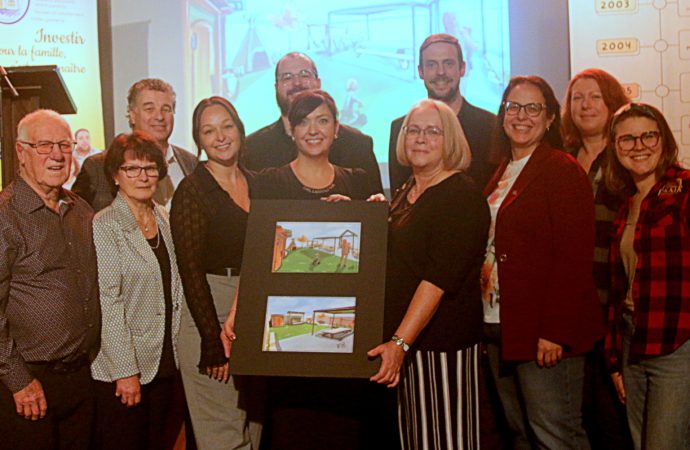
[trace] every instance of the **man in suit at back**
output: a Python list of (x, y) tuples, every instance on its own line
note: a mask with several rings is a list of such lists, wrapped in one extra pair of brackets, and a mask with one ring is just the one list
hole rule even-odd
[[(467, 173), (475, 182), (479, 188), (483, 188), (497, 167), (489, 158), (488, 149), (496, 119), (496, 115), (471, 105), (460, 93), (460, 82), (465, 73), (466, 67), (461, 46), (456, 38), (451, 35), (441, 33), (431, 35), (425, 39), (420, 48), (418, 72), (425, 85), (429, 98), (444, 102), (455, 112), (465, 134), (471, 151), (472, 161)], [(401, 165), (397, 160), (395, 149), (404, 118), (404, 116), (392, 121), (389, 145), (389, 172), (391, 193), (395, 192), (411, 175), (410, 169)]]
[[(314, 62), (305, 54), (294, 52), (285, 55), (277, 62), (275, 74), (275, 84), (276, 98), (281, 114), (277, 121), (247, 136), (241, 162), (250, 170), (259, 170), (270, 167), (280, 167), (294, 160), (297, 155), (296, 145), (292, 140), (287, 115), (291, 99), (299, 92), (310, 89), (321, 89), (321, 82)], [(329, 156), (330, 163), (349, 168), (360, 168), (366, 171), (370, 186), (374, 191), (382, 192), (380, 172), (373, 150), (373, 142), (372, 138), (351, 127), (340, 124), (338, 135), (332, 146)]]
[[(184, 177), (193, 171), (197, 163), (196, 155), (167, 142), (173, 131), (176, 95), (171, 85), (160, 79), (142, 79), (131, 86), (128, 95), (128, 116), (130, 128), (145, 132), (156, 140), (164, 153), (168, 168), (168, 175), (159, 181), (154, 199), (157, 203), (168, 206), (175, 188)], [(114, 198), (114, 194), (104, 172), (103, 167), (106, 151), (86, 159), (76, 180), (72, 187), (73, 191), (83, 198), (97, 211), (109, 205)]]

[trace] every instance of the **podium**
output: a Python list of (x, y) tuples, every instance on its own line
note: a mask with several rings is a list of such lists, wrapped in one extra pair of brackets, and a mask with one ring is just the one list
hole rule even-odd
[(27, 66), (5, 67), (8, 77), (19, 96), (14, 94), (4, 79), (0, 79), (1, 92), (0, 101), (0, 118), (1, 126), (0, 131), (2, 155), (2, 187), (7, 186), (16, 176), (19, 166), (15, 151), (16, 129), (18, 122), (27, 114), (37, 109), (51, 109), (61, 114), (75, 114), (77, 110), (57, 66), (53, 65), (44, 66)]

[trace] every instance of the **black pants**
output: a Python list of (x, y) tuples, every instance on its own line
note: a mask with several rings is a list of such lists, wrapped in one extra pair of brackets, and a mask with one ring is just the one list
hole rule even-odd
[(141, 386), (141, 402), (136, 406), (129, 408), (121, 403), (120, 398), (115, 396), (115, 383), (109, 383), (96, 381), (96, 427), (97, 435), (96, 440), (97, 448), (103, 450), (114, 449), (112, 450), (162, 449), (166, 446), (164, 437), (166, 432), (168, 416), (174, 399), (175, 383), (175, 377), (157, 378), (147, 384)]
[(45, 417), (36, 421), (28, 420), (17, 414), (13, 395), (4, 385), (0, 384), (0, 448), (19, 450), (85, 450), (89, 449), (94, 402), (93, 382), (91, 378), (89, 364), (85, 365), (75, 372), (66, 374), (51, 373), (46, 366), (36, 365), (29, 365), (31, 372), (41, 382), (47, 401), (48, 409)]
[(267, 381), (268, 396), (267, 413), (264, 423), (261, 445), (261, 450), (320, 450), (326, 448), (333, 450), (395, 450), (400, 448), (400, 438), (397, 427), (397, 406), (396, 391), (363, 379), (269, 377)]

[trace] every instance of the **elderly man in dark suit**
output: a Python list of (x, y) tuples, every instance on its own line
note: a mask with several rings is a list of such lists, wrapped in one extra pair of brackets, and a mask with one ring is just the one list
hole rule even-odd
[[(472, 156), (472, 162), (467, 172), (481, 190), (486, 184), (496, 168), (496, 163), (491, 161), (488, 149), (496, 119), (495, 115), (471, 104), (460, 94), (460, 82), (465, 73), (466, 66), (460, 44), (456, 38), (447, 34), (433, 34), (426, 38), (420, 48), (418, 72), (425, 85), (429, 98), (444, 102), (455, 112), (466, 136)], [(389, 173), (391, 194), (411, 176), (411, 170), (398, 162), (395, 151), (404, 116), (392, 121), (389, 145)]]
[[(158, 143), (164, 153), (168, 168), (168, 175), (159, 181), (154, 200), (161, 205), (168, 206), (175, 188), (184, 177), (193, 171), (197, 163), (196, 155), (167, 142), (173, 130), (176, 95), (171, 85), (160, 79), (142, 79), (131, 86), (128, 95), (128, 116), (131, 129), (142, 131), (152, 136)], [(111, 204), (115, 194), (105, 176), (103, 168), (106, 152), (86, 158), (72, 190), (87, 201), (96, 212)]]
[[(297, 154), (297, 149), (291, 137), (287, 114), (290, 102), (295, 95), (304, 90), (321, 88), (321, 82), (314, 62), (305, 54), (293, 52), (281, 57), (276, 66), (275, 81), (276, 99), (281, 112), (280, 118), (275, 122), (255, 132), (247, 137), (241, 162), (249, 169), (260, 170), (269, 167), (280, 167), (294, 160)], [(380, 172), (373, 150), (373, 142), (372, 138), (351, 127), (340, 124), (338, 137), (334, 142), (329, 155), (330, 162), (336, 165), (349, 168), (360, 168), (366, 171), (371, 189), (375, 192), (382, 192)]]

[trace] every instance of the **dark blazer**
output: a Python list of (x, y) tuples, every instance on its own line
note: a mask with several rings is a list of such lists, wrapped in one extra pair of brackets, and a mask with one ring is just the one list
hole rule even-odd
[[(116, 192), (106, 176), (104, 169), (104, 161), (108, 150), (90, 157), (85, 160), (79, 173), (72, 187), (72, 191), (87, 201), (96, 212), (111, 204), (115, 196)], [(185, 176), (189, 175), (195, 168), (198, 160), (193, 154), (179, 147), (172, 145), (173, 153), (181, 168)]]
[[(467, 173), (475, 182), (479, 189), (483, 189), (486, 184), (493, 174), (496, 168), (496, 164), (490, 162), (489, 153), (489, 146), (496, 121), (496, 115), (474, 106), (463, 98), (463, 104), (457, 117), (462, 127), (468, 142), (472, 156), (472, 161)], [(411, 176), (411, 169), (400, 164), (397, 159), (396, 152), (397, 141), (405, 115), (394, 120), (391, 124), (391, 129), (389, 141), (389, 150), (388, 165), (391, 195)]]
[[(247, 137), (242, 157), (242, 162), (247, 169), (258, 171), (271, 167), (281, 167), (289, 163), (297, 157), (297, 150), (295, 144), (285, 131), (283, 122), (280, 118), (275, 122), (253, 133)], [(332, 164), (347, 168), (362, 168), (368, 175), (369, 188), (375, 192), (383, 192), (379, 167), (373, 151), (373, 142), (372, 138), (351, 127), (341, 124), (338, 133), (338, 137), (334, 142), (330, 151), (329, 159)]]
[[(592, 276), (592, 267), (594, 243), (594, 206), (591, 186), (585, 173), (572, 156), (542, 143), (534, 152), (503, 202), (497, 214), (495, 229), (495, 246), (500, 296), (501, 341), (504, 360), (535, 360), (538, 339), (543, 338), (563, 346), (565, 356), (587, 353), (603, 335), (604, 329), (599, 302)], [(485, 189), (487, 197), (493, 192), (508, 163), (504, 161)]]

